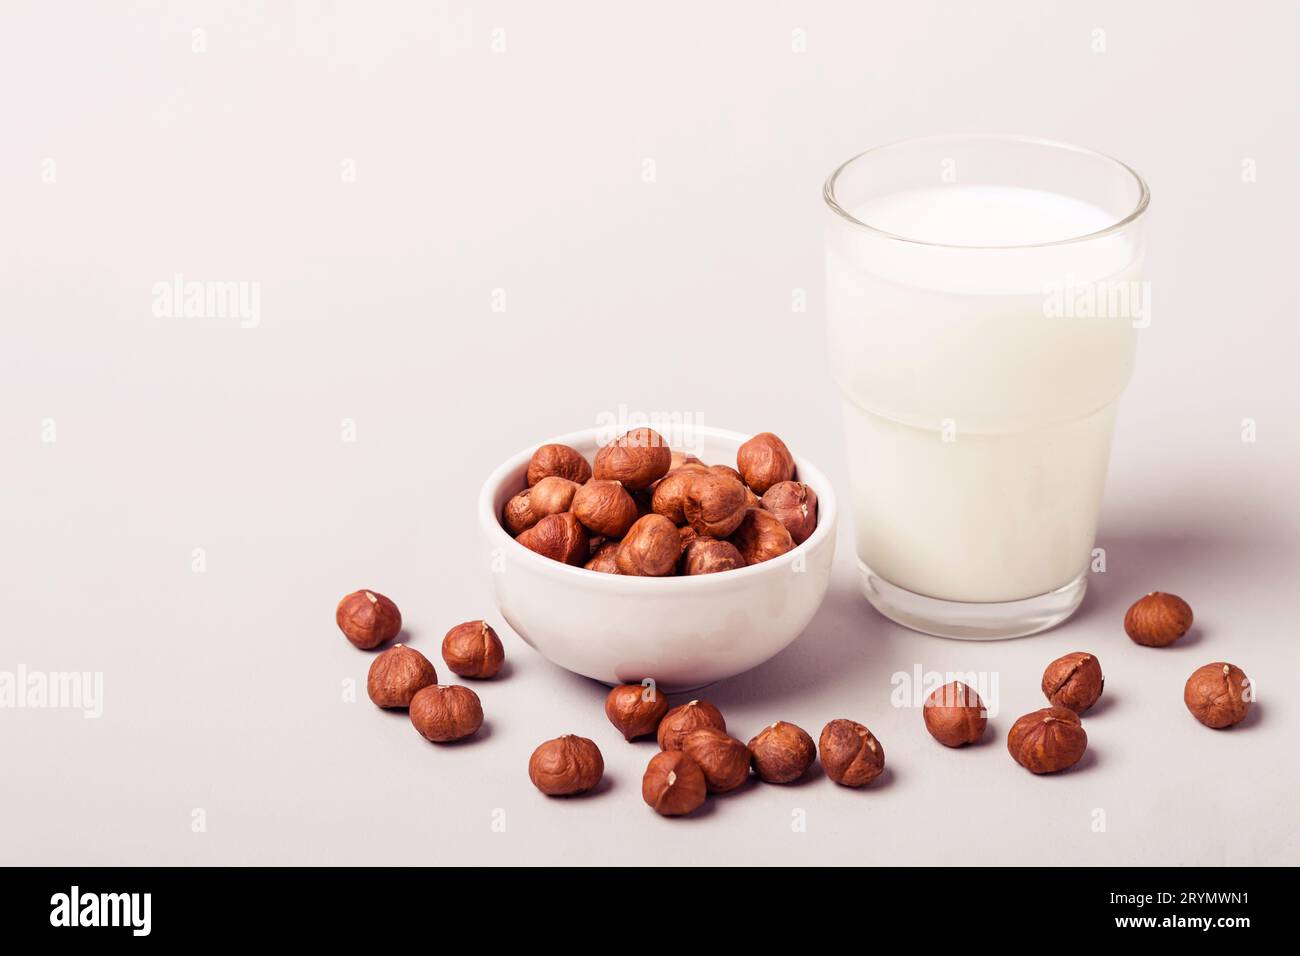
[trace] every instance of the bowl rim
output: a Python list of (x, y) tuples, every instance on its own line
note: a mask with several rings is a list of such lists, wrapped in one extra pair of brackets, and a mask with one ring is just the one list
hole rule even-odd
[[(613, 575), (562, 563), (538, 554), (519, 544), (502, 526), (494, 504), (497, 493), (510, 473), (526, 465), (538, 447), (547, 444), (586, 444), (608, 428), (597, 426), (567, 433), (532, 444), (509, 457), (492, 471), (481, 487), (478, 505), (480, 523), (492, 548), (512, 547), (515, 556), (540, 572), (571, 576), (575, 583), (587, 582), (591, 587), (611, 592), (644, 593), (654, 591), (721, 589), (787, 570), (801, 557), (808, 554), (833, 535), (837, 516), (836, 496), (824, 472), (806, 458), (792, 451), (799, 480), (809, 485), (818, 496), (818, 525), (809, 538), (781, 556), (758, 564), (724, 572), (690, 576), (676, 575), (661, 577)], [(750, 439), (752, 435), (712, 426), (698, 425), (691, 429), (696, 434), (736, 443), (737, 447)]]

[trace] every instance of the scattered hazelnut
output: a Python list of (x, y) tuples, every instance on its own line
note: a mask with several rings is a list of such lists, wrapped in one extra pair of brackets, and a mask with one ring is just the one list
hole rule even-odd
[(782, 721), (778, 721), (763, 729), (749, 742), (748, 748), (751, 753), (754, 770), (763, 781), (778, 784), (789, 783), (801, 778), (816, 758), (816, 748), (811, 736), (798, 726)]
[(627, 684), (614, 687), (608, 695), (605, 704), (605, 713), (610, 721), (628, 741), (655, 733), (660, 722), (669, 709), (667, 697), (659, 692), (653, 683), (643, 684)]
[(871, 782), (883, 772), (885, 758), (883, 748), (868, 728), (857, 722), (845, 719), (835, 719), (828, 723), (822, 731), (818, 745), (822, 764), (828, 776), (837, 783), (849, 787), (861, 787)]
[(795, 545), (792, 536), (779, 519), (769, 512), (757, 507), (751, 507), (745, 512), (743, 520), (729, 538), (750, 566), (779, 556), (793, 549)]
[(686, 575), (696, 575), (714, 573), (746, 567), (744, 558), (731, 542), (696, 536), (686, 547), (682, 555), (682, 573)]
[(958, 747), (978, 741), (984, 733), (987, 723), (987, 717), (983, 703), (975, 690), (964, 683), (955, 681), (938, 688), (927, 697), (922, 708), (925, 727), (936, 740), (948, 747)]
[(559, 514), (570, 510), (576, 493), (582, 486), (566, 478), (555, 476), (546, 476), (530, 489), (529, 507), (537, 519), (554, 514)]
[(743, 484), (731, 477), (715, 474), (693, 476), (685, 492), (682, 507), (686, 519), (699, 535), (724, 538), (734, 532), (744, 519), (748, 507), (746, 490)]
[(784, 442), (776, 435), (765, 432), (755, 436), (740, 446), (737, 456), (737, 469), (743, 477), (743, 481), (758, 495), (762, 495), (773, 486), (783, 481), (793, 480), (795, 473), (795, 465), (793, 457)]
[(657, 742), (662, 750), (681, 750), (683, 737), (697, 729), (710, 728), (726, 731), (726, 723), (720, 711), (708, 701), (693, 700), (669, 711), (660, 721), (657, 733)]
[(483, 720), (483, 711), (477, 694), (468, 688), (458, 685), (443, 685), (433, 684), (420, 689), (411, 700), (409, 714), (412, 724), (426, 739), (436, 742), (449, 742), (469, 737), (481, 727)]
[(1080, 760), (1087, 748), (1087, 736), (1076, 713), (1068, 708), (1054, 706), (1023, 715), (1012, 725), (1008, 737), (1008, 750), (1017, 763), (1036, 774), (1052, 773), (1069, 768)]
[(1240, 722), (1247, 716), (1254, 697), (1251, 681), (1239, 667), (1223, 662), (1215, 662), (1198, 668), (1189, 678), (1184, 689), (1184, 702), (1195, 718), (1206, 726), (1215, 729), (1227, 728)]
[(806, 483), (794, 481), (783, 481), (774, 485), (765, 492), (761, 500), (761, 506), (778, 518), (790, 533), (795, 545), (801, 544), (811, 536), (817, 525), (817, 495)]
[(336, 610), (336, 623), (350, 642), (361, 649), (372, 649), (396, 636), (400, 632), (402, 621), (399, 609), (391, 599), (375, 591), (363, 589), (348, 594), (339, 603)]
[(442, 657), (450, 669), (459, 676), (470, 678), (492, 678), (498, 674), (504, 662), (504, 651), (501, 641), (492, 627), (481, 619), (457, 625), (448, 631), (442, 643)]
[(683, 509), (687, 488), (695, 478), (703, 473), (698, 470), (690, 468), (672, 472), (655, 484), (651, 501), (652, 511), (669, 519), (676, 525), (682, 525), (686, 520)]
[(619, 573), (626, 575), (647, 576), (663, 576), (673, 574), (680, 556), (681, 540), (677, 529), (668, 518), (655, 514), (650, 514), (638, 519), (632, 526), (623, 540), (616, 555), (616, 562)]
[(597, 745), (589, 739), (570, 734), (542, 743), (532, 754), (529, 763), (529, 776), (533, 784), (543, 793), (552, 796), (563, 796), (581, 794), (594, 788), (603, 777), (604, 761)]
[(1073, 652), (1053, 661), (1046, 669), (1041, 682), (1042, 691), (1051, 704), (1067, 708), (1081, 714), (1094, 705), (1103, 692), (1104, 678), (1098, 660), (1092, 655), (1082, 652)]
[(675, 816), (689, 814), (703, 804), (706, 798), (707, 784), (703, 771), (695, 761), (682, 751), (665, 751), (657, 754), (650, 760), (642, 780), (642, 793), (644, 801), (658, 813), (665, 816)]
[(671, 449), (659, 433), (649, 428), (638, 428), (627, 433), (599, 450), (595, 456), (594, 474), (596, 478), (617, 480), (630, 489), (642, 489), (647, 488), (668, 472), (672, 461)]
[(534, 453), (528, 466), (526, 479), (529, 487), (536, 485), (545, 477), (554, 476), (565, 478), (580, 485), (586, 482), (592, 475), (592, 470), (590, 465), (582, 454), (572, 447), (559, 444), (547, 444), (539, 447)]
[(537, 523), (540, 516), (534, 513), (531, 507), (531, 487), (517, 494), (507, 501), (503, 509), (503, 525), (512, 536), (517, 536)]
[(620, 545), (619, 541), (609, 541), (602, 545), (584, 566), (588, 570), (604, 573), (613, 574), (619, 574), (616, 557)]
[(1133, 604), (1127, 611), (1124, 621), (1125, 631), (1134, 642), (1144, 646), (1161, 647), (1170, 645), (1186, 634), (1193, 622), (1193, 612), (1189, 605), (1178, 596), (1162, 592), (1151, 592)]
[(524, 546), (541, 555), (567, 564), (580, 565), (587, 560), (589, 552), (587, 531), (571, 512), (543, 517), (532, 527), (520, 534), (516, 540)]
[(749, 776), (751, 755), (745, 744), (721, 730), (709, 726), (692, 731), (682, 739), (681, 751), (695, 761), (703, 772), (709, 792), (718, 793), (730, 791), (744, 783)]
[(577, 489), (572, 501), (572, 511), (581, 523), (593, 532), (613, 538), (622, 538), (637, 519), (638, 513), (635, 501), (618, 481), (594, 479)]
[(403, 708), (409, 706), (414, 695), (423, 688), (437, 683), (436, 670), (422, 653), (399, 643), (377, 655), (369, 668), (367, 683), (367, 692), (373, 703), (382, 708)]

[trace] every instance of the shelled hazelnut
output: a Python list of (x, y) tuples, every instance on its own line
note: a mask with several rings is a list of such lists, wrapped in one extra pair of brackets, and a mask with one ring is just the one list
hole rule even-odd
[(684, 468), (670, 473), (655, 484), (651, 501), (652, 510), (670, 520), (676, 525), (682, 525), (686, 520), (683, 509), (687, 489), (694, 479), (702, 473), (694, 468)]
[(448, 742), (460, 740), (472, 735), (482, 726), (483, 713), (479, 697), (471, 689), (457, 685), (441, 685), (433, 684), (420, 689), (410, 701), (409, 717), (413, 725), (422, 736), (433, 742)]
[(683, 468), (705, 470), (707, 466), (694, 454), (673, 450), (671, 454), (669, 474)]
[(532, 513), (539, 519), (548, 515), (559, 514), (572, 510), (571, 505), (578, 490), (583, 486), (566, 478), (555, 476), (546, 476), (530, 489), (529, 506)]
[(1239, 723), (1247, 716), (1254, 698), (1253, 688), (1250, 680), (1239, 667), (1225, 662), (1216, 662), (1199, 667), (1187, 680), (1184, 691), (1184, 702), (1194, 717), (1204, 725), (1213, 729), (1223, 729)]
[(742, 483), (728, 476), (710, 474), (694, 476), (685, 489), (682, 508), (685, 519), (698, 534), (717, 538), (725, 538), (737, 529), (744, 518), (748, 507), (746, 489)]
[(885, 757), (883, 748), (868, 728), (857, 722), (845, 719), (836, 719), (829, 722), (822, 731), (818, 744), (822, 764), (827, 776), (840, 785), (855, 788), (865, 786), (878, 777), (884, 770)]
[(1144, 646), (1163, 647), (1170, 645), (1186, 634), (1193, 622), (1193, 612), (1187, 602), (1175, 595), (1157, 591), (1148, 594), (1134, 603), (1126, 613), (1124, 621), (1125, 631), (1134, 642)]
[(563, 563), (577, 565), (585, 564), (589, 554), (588, 533), (575, 515), (566, 512), (541, 518), (535, 525), (518, 536), (517, 541), (534, 552)]
[(766, 431), (755, 436), (741, 446), (737, 455), (737, 469), (743, 478), (743, 482), (757, 494), (761, 496), (778, 483), (791, 480), (795, 477), (795, 465), (793, 457), (786, 445), (778, 436)]
[(577, 489), (572, 501), (572, 511), (579, 521), (593, 533), (616, 539), (624, 536), (638, 518), (637, 504), (620, 482), (606, 479), (593, 479)]
[(1054, 773), (1071, 767), (1081, 759), (1087, 748), (1087, 736), (1076, 713), (1066, 707), (1052, 706), (1022, 716), (1011, 727), (1008, 737), (1008, 750), (1017, 763), (1035, 774)]
[(937, 689), (928, 696), (923, 705), (923, 717), (926, 728), (936, 740), (948, 747), (958, 747), (976, 742), (983, 736), (987, 723), (987, 717), (984, 705), (976, 691), (965, 683), (954, 681)]
[(1052, 662), (1045, 670), (1041, 684), (1042, 691), (1051, 704), (1064, 707), (1081, 714), (1093, 706), (1102, 694), (1104, 679), (1099, 662), (1093, 655), (1083, 652), (1072, 652)]
[(629, 530), (623, 540), (616, 555), (616, 562), (619, 573), (625, 575), (658, 577), (673, 574), (680, 556), (681, 540), (677, 528), (669, 519), (657, 514), (649, 514), (638, 519)]
[(731, 535), (729, 539), (749, 565), (757, 564), (780, 556), (795, 548), (793, 537), (777, 517), (760, 508), (748, 508), (741, 523)]
[(497, 676), (504, 662), (504, 648), (495, 630), (484, 621), (478, 620), (460, 624), (449, 630), (445, 636), (442, 645), (442, 655), (449, 668), (458, 676), (485, 679)]
[(619, 573), (616, 560), (616, 556), (621, 543), (617, 541), (606, 541), (583, 566), (585, 569), (604, 573), (615, 574)]
[(550, 796), (566, 796), (580, 794), (591, 790), (601, 781), (604, 769), (604, 760), (597, 745), (589, 739), (570, 734), (542, 743), (531, 755), (528, 768), (530, 780), (539, 791)]
[(422, 653), (399, 643), (377, 655), (369, 668), (367, 680), (367, 693), (372, 702), (383, 708), (404, 708), (409, 706), (414, 695), (423, 688), (437, 683), (437, 675), (434, 667)]
[(669, 709), (667, 697), (660, 693), (654, 683), (638, 684), (617, 685), (608, 694), (605, 704), (605, 713), (610, 721), (628, 741), (641, 737), (655, 734), (660, 722)]
[(657, 754), (651, 759), (643, 776), (642, 787), (643, 800), (658, 813), (665, 816), (676, 816), (690, 814), (706, 801), (707, 783), (704, 772), (694, 760), (682, 751), (664, 751)]
[(645, 489), (666, 474), (672, 463), (671, 449), (659, 433), (649, 428), (639, 428), (626, 433), (602, 448), (596, 454), (593, 469), (594, 476), (599, 479), (610, 479), (620, 481), (627, 489)]
[(685, 704), (671, 709), (660, 722), (657, 733), (657, 742), (662, 750), (680, 750), (683, 738), (692, 731), (703, 728), (713, 728), (722, 731), (726, 731), (726, 723), (720, 711), (710, 702), (698, 700), (692, 700)]
[(352, 644), (361, 649), (372, 649), (396, 636), (401, 631), (402, 619), (398, 607), (392, 600), (374, 590), (364, 589), (347, 594), (339, 603), (336, 609), (336, 624)]
[(796, 725), (782, 721), (778, 721), (761, 730), (748, 744), (754, 770), (762, 781), (778, 784), (790, 783), (801, 778), (816, 759), (816, 747), (810, 735)]
[(817, 497), (815, 492), (803, 482), (783, 481), (771, 486), (761, 497), (761, 507), (778, 518), (790, 533), (795, 545), (801, 544), (810, 537), (817, 525)]
[(582, 454), (570, 446), (559, 444), (547, 444), (539, 447), (534, 453), (530, 460), (527, 471), (526, 480), (529, 487), (536, 486), (544, 477), (555, 476), (567, 479), (581, 485), (591, 478), (593, 469)]
[(503, 525), (512, 536), (517, 536), (535, 525), (541, 516), (534, 513), (531, 506), (531, 488), (526, 488), (508, 500), (503, 509)]
[(745, 782), (750, 772), (751, 754), (745, 744), (721, 730), (710, 727), (703, 727), (686, 734), (682, 740), (681, 750), (697, 763), (704, 773), (709, 793), (721, 793), (735, 789)]
[(681, 573), (685, 575), (695, 575), (715, 573), (746, 567), (745, 559), (731, 542), (696, 536), (685, 548), (682, 555)]

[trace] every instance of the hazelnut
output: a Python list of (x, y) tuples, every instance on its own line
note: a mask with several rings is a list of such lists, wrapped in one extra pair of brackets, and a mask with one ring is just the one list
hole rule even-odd
[(822, 731), (818, 744), (822, 764), (828, 776), (837, 783), (849, 787), (861, 787), (871, 782), (883, 772), (885, 758), (883, 748), (868, 728), (857, 722), (845, 719), (835, 719), (828, 723)]
[(696, 575), (714, 573), (746, 567), (745, 559), (731, 542), (696, 536), (684, 549), (682, 557), (682, 573), (686, 575)]
[(725, 538), (736, 530), (744, 519), (748, 506), (746, 489), (743, 484), (731, 477), (715, 474), (693, 476), (686, 490), (682, 506), (687, 522), (702, 536)]
[(581, 523), (593, 532), (613, 538), (622, 538), (637, 519), (638, 513), (635, 501), (618, 481), (594, 479), (577, 489), (572, 501), (572, 511)]
[(726, 465), (713, 465), (707, 467), (707, 471), (713, 474), (721, 476), (730, 477), (744, 485), (745, 483), (743, 476), (735, 469)]
[(545, 477), (556, 476), (570, 480), (580, 485), (586, 482), (592, 475), (592, 468), (583, 455), (572, 447), (559, 444), (545, 444), (536, 450), (529, 462), (526, 479), (529, 487), (536, 485)]
[(974, 689), (962, 682), (952, 682), (937, 689), (928, 696), (924, 703), (923, 714), (925, 726), (932, 736), (942, 744), (949, 747), (957, 747), (976, 742), (982, 737), (987, 725), (987, 717), (983, 702)]
[(367, 683), (367, 692), (373, 703), (382, 708), (404, 708), (409, 706), (414, 695), (423, 688), (438, 683), (435, 668), (422, 653), (399, 643), (377, 655), (369, 668)]
[(726, 723), (720, 711), (708, 701), (693, 700), (669, 711), (660, 721), (657, 733), (657, 741), (661, 749), (667, 751), (681, 749), (683, 738), (690, 733), (701, 728), (713, 728), (722, 731), (726, 731)]
[(1067, 708), (1081, 714), (1094, 705), (1103, 692), (1104, 678), (1098, 660), (1092, 655), (1082, 652), (1072, 652), (1052, 662), (1045, 670), (1041, 685), (1044, 694), (1051, 704)]
[(617, 540), (604, 543), (584, 566), (588, 570), (604, 573), (613, 574), (619, 574), (616, 557), (620, 544)]
[(470, 678), (492, 678), (498, 674), (504, 662), (504, 651), (501, 641), (492, 627), (481, 619), (457, 625), (448, 631), (442, 643), (442, 656), (451, 671), (459, 676)]
[(656, 514), (650, 514), (640, 518), (634, 523), (621, 543), (616, 556), (616, 564), (620, 574), (642, 576), (664, 576), (674, 573), (680, 555), (681, 539), (677, 529), (668, 518)]
[(669, 474), (670, 474), (682, 468), (688, 468), (698, 470), (706, 470), (707, 466), (695, 455), (675, 450), (672, 450), (671, 455)]
[(811, 736), (798, 726), (782, 721), (778, 721), (760, 731), (748, 744), (755, 772), (765, 782), (781, 784), (793, 782), (803, 776), (816, 758), (816, 748)]
[(630, 489), (645, 489), (664, 476), (670, 468), (672, 459), (671, 449), (659, 433), (649, 428), (638, 428), (627, 433), (599, 450), (595, 456), (594, 474), (596, 478), (617, 480)]
[(778, 518), (790, 533), (795, 545), (801, 544), (811, 536), (817, 525), (817, 495), (807, 484), (795, 481), (784, 481), (772, 486), (762, 495), (761, 506)]
[(409, 714), (412, 724), (427, 739), (434, 742), (447, 742), (459, 740), (473, 735), (482, 725), (483, 713), (480, 701), (474, 691), (459, 685), (441, 685), (433, 684), (420, 689), (411, 700)]
[(1174, 643), (1189, 630), (1193, 622), (1193, 612), (1189, 605), (1178, 596), (1162, 592), (1151, 592), (1133, 604), (1127, 611), (1124, 621), (1125, 631), (1134, 642), (1144, 646), (1163, 647)]
[(364, 589), (347, 594), (339, 603), (336, 610), (336, 623), (350, 642), (360, 649), (372, 649), (396, 636), (401, 631), (402, 619), (399, 609), (391, 599), (372, 590)]
[(1251, 681), (1239, 667), (1223, 662), (1215, 662), (1199, 668), (1189, 677), (1184, 690), (1184, 702), (1195, 718), (1207, 727), (1218, 729), (1229, 727), (1242, 721), (1247, 715), (1254, 697)]
[(587, 531), (572, 513), (564, 513), (544, 517), (517, 537), (518, 543), (541, 555), (567, 564), (580, 565), (587, 560), (589, 552)]
[(604, 761), (597, 745), (589, 739), (570, 734), (546, 742), (537, 747), (531, 756), (528, 769), (531, 782), (543, 793), (552, 796), (563, 796), (581, 794), (594, 788), (603, 777)]
[(729, 538), (750, 566), (783, 555), (795, 547), (792, 536), (779, 519), (769, 512), (757, 507), (751, 507), (745, 513), (741, 523)]
[(793, 480), (795, 473), (795, 465), (793, 457), (784, 442), (776, 435), (766, 432), (755, 436), (741, 446), (737, 454), (737, 469), (743, 477), (744, 482), (758, 495), (762, 495), (773, 486), (783, 481)]
[(721, 793), (735, 789), (746, 781), (750, 772), (751, 754), (745, 744), (721, 730), (709, 726), (692, 731), (683, 738), (681, 751), (695, 761), (703, 772), (709, 793)]
[(1052, 773), (1069, 768), (1080, 760), (1087, 748), (1087, 736), (1076, 713), (1068, 708), (1053, 706), (1020, 717), (1011, 727), (1008, 737), (1008, 750), (1017, 763), (1036, 774)]
[(507, 501), (503, 509), (503, 525), (512, 536), (517, 536), (537, 523), (540, 516), (534, 513), (531, 507), (531, 487), (517, 494)]
[(688, 525), (683, 525), (678, 529), (679, 533), (679, 537), (683, 551), (694, 541), (699, 539), (700, 536)]
[(576, 493), (582, 486), (566, 478), (555, 476), (546, 476), (530, 489), (529, 507), (537, 519), (554, 514), (559, 514), (570, 510)]
[(702, 472), (695, 469), (685, 469), (673, 472), (657, 482), (653, 490), (651, 505), (652, 511), (667, 518), (677, 525), (683, 525), (686, 520), (683, 509), (687, 488)]
[(707, 782), (703, 771), (695, 761), (682, 751), (665, 751), (657, 754), (650, 760), (642, 780), (642, 793), (644, 801), (658, 813), (665, 816), (677, 816), (691, 813), (706, 801)]
[(605, 704), (605, 715), (628, 741), (655, 733), (660, 722), (669, 709), (667, 697), (659, 692), (653, 683), (640, 684), (627, 684), (614, 687), (608, 695)]

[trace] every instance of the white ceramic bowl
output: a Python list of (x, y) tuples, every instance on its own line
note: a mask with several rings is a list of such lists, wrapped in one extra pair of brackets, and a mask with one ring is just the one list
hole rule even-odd
[[(770, 659), (800, 635), (818, 609), (827, 588), (835, 542), (837, 508), (834, 492), (822, 471), (796, 453), (797, 477), (817, 492), (820, 522), (810, 538), (784, 556), (738, 570), (698, 576), (628, 577), (590, 571), (548, 559), (519, 545), (499, 523), (505, 501), (524, 488), (527, 465), (536, 445), (512, 456), (490, 475), (479, 494), (479, 517), (491, 567), (491, 590), (502, 616), (525, 641), (554, 663), (573, 672), (611, 684), (652, 677), (667, 691), (693, 689), (743, 672)], [(692, 431), (694, 450), (706, 463), (735, 465), (736, 450), (750, 436), (700, 425)], [(572, 446), (592, 459), (605, 432), (593, 428), (549, 440)]]

